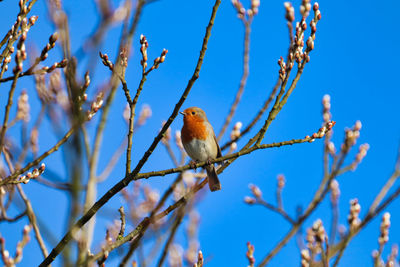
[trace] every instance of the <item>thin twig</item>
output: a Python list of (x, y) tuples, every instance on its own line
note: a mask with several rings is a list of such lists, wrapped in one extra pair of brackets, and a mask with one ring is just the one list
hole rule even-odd
[(400, 148), (399, 151), (396, 164), (395, 165), (395, 169), (392, 175), (391, 176), (382, 188), (380, 192), (377, 195), (370, 207), (369, 212), (369, 213), (373, 212), (376, 208), (381, 202), (388, 192), (389, 191), (400, 176)]
[(127, 96), (127, 100), (130, 108), (129, 125), (128, 127), (129, 127), (127, 138), (128, 142), (127, 146), (126, 159), (126, 171), (125, 175), (127, 176), (130, 172), (131, 164), (131, 157), (132, 139), (134, 127), (134, 120), (136, 108), (136, 105), (138, 101), (139, 96), (143, 88), (143, 86), (147, 78), (147, 76), (150, 71), (148, 72), (143, 71), (142, 73), (142, 77), (137, 90), (135, 96), (133, 100), (130, 99), (129, 92), (125, 81), (122, 82), (125, 91)]
[(2, 150), (5, 140), (4, 141), (5, 136), (5, 133), (7, 129), (8, 125), (9, 116), (12, 104), (13, 104), (13, 98), (16, 87), (18, 77), (17, 77), (20, 72), (21, 71), (17, 71), (12, 83), (11, 88), (8, 95), (8, 101), (5, 109), (5, 113), (2, 127), (0, 133), (0, 155), (1, 155), (3, 148)]
[(165, 147), (168, 153), (168, 154), (176, 167), (180, 166), (179, 165), (179, 163), (173, 151), (169, 142), (166, 142), (162, 144), (165, 146)]
[(124, 153), (126, 144), (126, 140), (125, 137), (123, 141), (121, 144), (114, 153), (111, 158), (108, 162), (107, 166), (104, 169), (100, 175), (98, 175), (97, 179), (97, 183), (101, 183), (102, 182), (109, 176), (111, 172), (114, 168), (116, 164), (119, 160), (122, 154)]
[(26, 206), (26, 212), (30, 222), (32, 224), (35, 234), (36, 239), (38, 243), (42, 253), (45, 259), (48, 255), (48, 252), (45, 245), (38, 226), (35, 213), (34, 212), (30, 201), (25, 194), (20, 184), (18, 184), (17, 187), (18, 191)]
[(331, 202), (332, 218), (330, 236), (330, 244), (334, 244), (336, 238), (336, 234), (338, 226), (339, 214), (339, 208), (337, 202), (333, 202), (332, 204)]
[(284, 210), (280, 208), (268, 203), (265, 201), (261, 199), (258, 199), (256, 203), (257, 204), (259, 204), (276, 213), (280, 215), (292, 225), (296, 223), (296, 221), (291, 218)]
[(119, 233), (117, 239), (121, 239), (124, 235), (125, 229), (126, 220), (125, 219), (125, 214), (123, 206), (121, 206), (118, 211), (119, 211), (120, 215), (121, 225)]

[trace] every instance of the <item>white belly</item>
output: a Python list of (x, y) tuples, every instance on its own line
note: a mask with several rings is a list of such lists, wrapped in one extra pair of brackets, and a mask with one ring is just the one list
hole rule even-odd
[(196, 139), (193, 139), (191, 142), (184, 144), (184, 147), (189, 156), (194, 160), (199, 161), (206, 161), (210, 159), (215, 159), (217, 156), (218, 151), (216, 145), (211, 145), (209, 144), (213, 144), (214, 140), (211, 140), (211, 142), (208, 142)]

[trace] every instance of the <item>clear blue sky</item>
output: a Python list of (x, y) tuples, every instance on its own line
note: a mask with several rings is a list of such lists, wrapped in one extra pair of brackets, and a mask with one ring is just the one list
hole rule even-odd
[[(397, 77), (399, 57), (398, 11), (400, 2), (391, 1), (319, 1), (322, 15), (310, 61), (297, 87), (285, 107), (271, 126), (264, 141), (269, 143), (303, 137), (319, 129), (321, 122), (321, 99), (326, 93), (331, 96), (333, 118), (337, 123), (334, 129), (334, 140), (337, 148), (343, 139), (343, 130), (360, 120), (363, 126), (358, 144), (370, 143), (370, 150), (356, 172), (339, 177), (341, 193), (340, 204), (340, 223), (346, 225), (350, 199), (358, 197), (363, 214), (392, 172), (399, 143), (400, 130), (398, 104), (400, 93)], [(288, 213), (294, 216), (296, 207), (307, 205), (315, 191), (322, 176), (322, 140), (311, 143), (255, 152), (236, 161), (220, 177), (223, 189), (215, 193), (207, 193), (197, 207), (201, 215), (201, 225), (199, 236), (201, 250), (209, 261), (206, 266), (246, 266), (246, 241), (254, 244), (256, 261), (261, 260), (289, 229), (289, 225), (278, 216), (261, 207), (250, 207), (243, 203), (243, 197), (249, 194), (248, 183), (257, 184), (262, 190), (266, 201), (275, 202), (276, 175), (283, 173), (287, 180), (283, 195), (284, 205)], [(154, 111), (151, 119), (135, 136), (133, 147), (133, 161), (137, 161), (158, 132), (162, 121), (167, 119), (193, 72), (214, 1), (159, 0), (146, 7), (135, 36), (133, 52), (127, 71), (127, 83), (133, 89), (139, 83), (139, 35), (145, 33), (149, 42), (149, 61), (158, 56), (164, 47), (169, 50), (165, 63), (148, 77), (138, 107), (148, 103)], [(219, 9), (200, 76), (183, 107), (198, 106), (205, 110), (216, 131), (220, 130), (238, 87), (241, 73), (243, 27), (229, 1), (223, 1)], [(253, 21), (249, 80), (234, 120), (248, 124), (278, 78), (277, 58), (286, 55), (288, 40), (283, 1), (262, 1), (259, 12)], [(38, 216), (42, 216), (58, 241), (65, 232), (65, 216), (68, 205), (66, 195), (33, 182), (24, 186)], [(63, 1), (69, 18), (73, 52), (77, 50), (96, 25), (96, 12), (92, 1)], [(377, 240), (381, 215), (352, 241), (339, 266), (371, 266), (371, 251), (378, 247)], [(100, 170), (106, 163), (127, 132), (121, 116), (125, 103), (124, 93), (119, 89), (113, 106), (105, 133), (100, 162)], [(28, 35), (28, 43), (41, 49), (54, 29), (49, 22), (44, 1), (38, 1), (31, 13), (39, 15), (39, 19)], [(271, 266), (299, 266), (300, 255), (293, 239), (271, 263)], [(383, 254), (385, 259), (392, 244), (399, 243), (400, 204), (398, 200), (388, 208), (391, 213), (390, 239)], [(141, 171), (160, 170), (173, 166), (161, 144)], [(9, 6), (14, 6), (0, 16), (0, 32), (5, 33), (13, 23), (17, 10), (11, 0), (0, 3), (2, 10)], [(111, 30), (101, 51), (114, 59), (120, 31), (119, 25)], [(7, 237), (7, 249), (13, 250), (25, 221), (18, 223), (21, 228), (5, 223), (0, 224), (0, 233), (15, 232)], [(25, 87), (31, 95), (31, 109), (35, 115), (38, 111), (38, 101), (35, 96), (32, 78), (20, 79), (16, 96)], [(24, 267), (38, 263), (41, 255), (35, 242), (31, 241), (24, 251)], [(316, 218), (321, 218), (328, 230), (331, 216), (328, 202), (324, 202), (306, 223), (307, 228)], [(125, 170), (123, 158), (108, 181), (99, 187), (99, 196), (123, 176)], [(40, 149), (44, 151), (57, 141), (57, 137), (47, 131), (48, 121), (41, 126)], [(49, 169), (58, 170), (63, 180), (67, 178), (61, 163), (63, 159), (60, 152), (45, 161)], [(156, 177), (145, 182), (161, 191), (171, 183), (174, 175), (161, 178)], [(91, 84), (99, 84), (108, 78), (109, 71), (99, 63)], [(122, 202), (119, 194), (103, 208), (118, 217), (116, 210)], [(102, 240), (106, 221), (99, 219), (95, 241)], [(1, 106), (7, 101), (6, 92), (11, 84), (2, 84)], [(62, 58), (58, 48), (49, 55), (48, 63)], [(183, 125), (179, 117), (172, 125), (173, 133)], [(297, 9), (301, 1), (295, 1), (296, 17), (300, 17)], [(18, 142), (19, 131), (11, 131)], [(89, 87), (89, 95), (98, 88)], [(261, 127), (259, 123), (248, 137)], [(5, 115), (1, 107), (0, 117)], [(90, 123), (91, 131), (96, 124)]]

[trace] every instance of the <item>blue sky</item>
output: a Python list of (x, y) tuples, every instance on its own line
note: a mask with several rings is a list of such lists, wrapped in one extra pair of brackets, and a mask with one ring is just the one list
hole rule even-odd
[[(360, 120), (363, 126), (358, 144), (370, 143), (370, 150), (356, 172), (343, 175), (339, 179), (341, 192), (340, 205), (340, 223), (346, 225), (350, 199), (358, 198), (364, 213), (393, 170), (399, 143), (400, 127), (398, 122), (400, 89), (396, 80), (399, 60), (398, 45), (400, 41), (397, 18), (400, 2), (394, 1), (319, 1), (322, 19), (318, 24), (314, 50), (297, 87), (286, 105), (268, 130), (264, 142), (273, 142), (301, 138), (318, 130), (321, 124), (321, 102), (323, 95), (330, 94), (333, 118), (336, 122), (333, 140), (338, 148), (343, 138), (343, 130)], [(201, 250), (209, 261), (206, 266), (246, 266), (246, 241), (254, 244), (256, 261), (261, 260), (289, 229), (289, 225), (280, 217), (261, 207), (251, 207), (243, 203), (243, 197), (249, 194), (248, 184), (253, 183), (260, 187), (266, 200), (275, 203), (276, 175), (283, 173), (287, 181), (283, 193), (283, 201), (287, 212), (294, 216), (297, 205), (307, 206), (322, 177), (322, 139), (311, 143), (254, 152), (235, 161), (220, 177), (223, 189), (215, 193), (206, 192), (206, 197), (196, 206), (202, 217), (199, 237)], [(162, 121), (167, 119), (193, 72), (214, 1), (174, 1), (160, 0), (146, 6), (134, 39), (133, 53), (126, 74), (127, 82), (133, 92), (140, 80), (139, 35), (145, 34), (149, 42), (149, 61), (159, 55), (164, 47), (169, 50), (165, 63), (149, 75), (138, 105), (149, 104), (152, 109), (152, 117), (134, 137), (132, 161), (137, 162), (158, 132)], [(218, 12), (201, 73), (183, 107), (198, 106), (204, 109), (216, 132), (220, 130), (238, 87), (241, 74), (244, 28), (229, 0), (223, 1)], [(251, 37), (250, 74), (244, 94), (233, 121), (240, 121), (247, 125), (264, 101), (278, 77), (278, 57), (286, 55), (288, 40), (283, 1), (262, 1), (258, 15), (254, 18)], [(65, 232), (65, 216), (68, 205), (67, 195), (32, 182), (24, 186), (36, 212), (50, 225), (57, 241)], [(96, 12), (93, 1), (64, 1), (65, 10), (69, 17), (73, 51), (77, 50), (96, 25)], [(371, 252), (378, 247), (380, 215), (367, 228), (352, 241), (339, 266), (371, 266)], [(126, 104), (123, 92), (119, 90), (112, 108), (105, 133), (100, 161), (100, 169), (105, 166), (113, 152), (126, 134), (126, 125), (120, 116)], [(38, 1), (31, 13), (39, 15), (37, 23), (28, 33), (28, 43), (41, 49), (54, 29), (49, 21), (44, 1)], [(293, 239), (271, 262), (271, 266), (298, 266), (300, 255)], [(164, 149), (160, 144), (141, 171), (158, 170), (173, 167)], [(386, 259), (391, 244), (399, 243), (399, 200), (386, 209), (391, 213), (390, 239), (383, 254)], [(107, 35), (102, 51), (114, 59), (121, 27), (115, 26)], [(19, 80), (17, 96), (23, 87), (30, 93), (31, 109), (35, 115), (38, 111), (38, 101), (35, 96), (32, 77)], [(331, 216), (328, 202), (324, 202), (305, 223), (308, 228), (316, 218), (321, 218), (328, 230)], [(58, 137), (45, 129), (51, 126), (47, 120), (41, 127), (40, 148), (43, 152), (57, 141)], [(67, 179), (61, 152), (45, 160), (48, 169), (57, 170), (63, 179)], [(111, 177), (99, 187), (99, 196), (122, 177), (125, 170), (122, 158)], [(109, 77), (109, 72), (98, 60), (89, 95), (97, 90), (93, 85), (99, 85)], [(13, 248), (20, 237), (19, 230), (26, 221), (13, 225), (2, 223), (0, 232), (17, 231), (15, 235), (7, 237), (7, 245)], [(0, 30), (4, 33), (13, 23), (17, 11), (14, 5), (0, 17)], [(40, 254), (35, 242), (31, 241), (24, 253), (24, 262), (38, 263)], [(144, 182), (163, 191), (175, 176), (156, 177)], [(111, 210), (118, 219), (117, 209), (122, 202), (119, 194), (105, 206), (105, 210)], [(106, 221), (99, 218), (96, 240), (102, 240)], [(49, 54), (48, 64), (61, 59), (61, 51), (59, 47)], [(262, 126), (261, 122), (239, 143), (239, 147)], [(172, 125), (173, 133), (183, 126), (179, 117)], [(18, 140), (19, 130), (14, 129), (9, 133)], [(89, 131), (95, 130), (95, 120), (89, 123)], [(297, 19), (300, 0), (294, 4)], [(0, 6), (12, 6), (11, 1), (3, 1)], [(7, 98), (4, 92), (0, 104), (4, 106)], [(347, 162), (350, 162), (358, 149), (354, 149)], [(5, 93), (10, 84), (1, 84)], [(229, 131), (222, 143), (229, 138)], [(177, 237), (185, 245), (183, 237)], [(5, 116), (1, 108), (0, 117)], [(83, 78), (84, 68), (80, 68)]]

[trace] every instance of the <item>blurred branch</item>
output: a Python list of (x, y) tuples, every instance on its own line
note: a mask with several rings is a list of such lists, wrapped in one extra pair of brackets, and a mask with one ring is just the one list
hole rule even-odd
[[(18, 76), (21, 71), (19, 67), (17, 68), (16, 66), (15, 72), (14, 70), (15, 76), (12, 83), (10, 91), (9, 91), (7, 104), (5, 110), (4, 118), (2, 126), (0, 133), (0, 157), (3, 150), (4, 141), (5, 135), (8, 125), (9, 116), (12, 104), (13, 104), (13, 97), (16, 87)], [(22, 66), (22, 59), (18, 60), (18, 57), (16, 57), (17, 64)]]
[(166, 243), (162, 251), (161, 257), (160, 258), (157, 264), (158, 267), (162, 267), (164, 261), (169, 250), (169, 248), (174, 239), (176, 232), (184, 217), (185, 212), (183, 208), (180, 208), (177, 212), (176, 217), (172, 226), (172, 228), (170, 231), (170, 233)]
[(55, 144), (52, 148), (45, 152), (40, 156), (26, 165), (24, 168), (17, 170), (7, 177), (2, 180), (0, 180), (0, 186), (2, 186), (8, 184), (16, 184), (21, 182), (17, 180), (14, 180), (17, 176), (27, 171), (34, 166), (39, 164), (41, 161), (54, 152), (58, 150), (60, 146), (64, 144), (74, 132), (76, 129), (76, 127), (72, 127), (65, 135), (62, 139)]
[(33, 210), (31, 203), (25, 194), (20, 184), (18, 184), (17, 187), (18, 191), (26, 206), (26, 213), (32, 226), (34, 230), (36, 239), (38, 243), (42, 253), (45, 259), (48, 255), (48, 252), (45, 245), (43, 240), (37, 223), (36, 216)]
[[(135, 229), (126, 236), (118, 239), (112, 244), (110, 246), (108, 251), (111, 251), (119, 247), (135, 238), (135, 243), (132, 243), (129, 249), (130, 254), (134, 252), (134, 248), (136, 248), (136, 245), (139, 241), (143, 234), (139, 235), (139, 232), (144, 233), (151, 222), (154, 222), (153, 218), (161, 207), (164, 205), (167, 199), (172, 193), (177, 184), (182, 180), (182, 174), (181, 172), (170, 186), (164, 193), (162, 197), (156, 206), (152, 211), (149, 216), (144, 218), (138, 225)], [(89, 262), (95, 261), (104, 257), (104, 252), (100, 252), (89, 259)]]
[(270, 104), (274, 99), (277, 91), (280, 87), (281, 81), (279, 78), (278, 80), (274, 87), (269, 96), (264, 103), (262, 107), (254, 118), (246, 127), (241, 133), (240, 136), (239, 136), (220, 147), (222, 148), (220, 149), (224, 150), (229, 147), (232, 143), (236, 142), (251, 130), (260, 119), (268, 108)]
[(243, 70), (242, 77), (240, 81), (240, 85), (235, 97), (235, 99), (226, 118), (221, 130), (217, 137), (218, 142), (222, 138), (228, 127), (234, 115), (238, 105), (240, 101), (246, 85), (249, 73), (250, 45), (250, 39), (251, 27), (253, 16), (251, 17), (247, 19), (243, 18), (242, 20), (245, 27), (244, 41), (243, 64)]
[[(40, 232), (37, 222), (35, 213), (34, 213), (32, 205), (30, 201), (27, 197), (22, 188), (20, 184), (17, 184), (17, 189), (21, 197), (25, 204), (26, 210), (25, 212), (28, 217), (31, 224), (34, 230), (36, 239), (38, 243), (44, 258), (46, 258), (48, 254), (48, 252), (45, 245)], [(5, 153), (5, 159), (11, 172), (15, 171), (14, 170), (14, 167), (11, 161), (9, 153)]]
[(295, 224), (296, 222), (282, 209), (278, 207), (273, 206), (273, 205), (268, 203), (265, 201), (261, 199), (256, 202), (257, 203), (265, 207), (270, 210), (275, 212), (280, 215), (291, 224)]
[(392, 175), (391, 176), (382, 188), (381, 190), (374, 200), (370, 207), (368, 212), (371, 213), (374, 211), (381, 202), (386, 195), (387, 195), (388, 191), (392, 188), (394, 184), (400, 176), (400, 150), (399, 148), (398, 154), (397, 161), (395, 165), (395, 169)]

